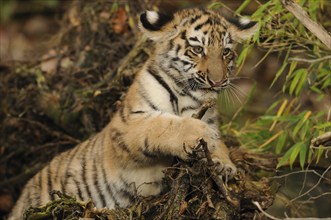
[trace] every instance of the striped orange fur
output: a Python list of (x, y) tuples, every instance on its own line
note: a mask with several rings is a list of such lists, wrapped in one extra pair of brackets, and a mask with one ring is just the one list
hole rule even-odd
[(126, 207), (132, 203), (136, 192), (143, 196), (155, 195), (160, 193), (162, 189), (163, 170), (171, 164), (174, 157), (187, 158), (187, 154), (184, 149), (189, 150), (196, 145), (199, 138), (203, 138), (208, 144), (214, 161), (218, 162), (225, 175), (232, 176), (236, 173), (236, 168), (229, 158), (229, 154), (227, 149), (220, 138), (217, 121), (218, 116), (216, 109), (209, 109), (201, 121), (190, 117), (207, 100), (217, 97), (218, 92), (228, 87), (231, 79), (235, 56), (233, 43), (250, 37), (256, 29), (256, 25), (252, 22), (228, 21), (219, 14), (213, 11), (198, 9), (186, 9), (169, 16), (157, 12), (149, 11), (142, 14), (140, 18), (140, 29), (149, 38), (155, 41), (156, 49), (137, 76), (124, 99), (123, 104), (108, 125), (99, 133), (80, 144), (74, 148), (57, 156), (28, 182), (15, 206), (9, 219), (22, 219), (23, 211), (30, 206), (39, 206), (45, 204), (52, 199), (49, 193), (53, 189), (74, 196), (79, 200), (92, 200), (98, 208), (105, 207), (112, 208), (116, 206)]

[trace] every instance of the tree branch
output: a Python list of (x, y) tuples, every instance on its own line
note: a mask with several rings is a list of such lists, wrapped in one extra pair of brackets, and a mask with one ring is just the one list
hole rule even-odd
[(331, 37), (329, 33), (324, 29), (324, 27), (319, 24), (311, 19), (307, 13), (302, 7), (292, 0), (281, 0), (282, 3), (284, 7), (296, 17), (306, 28), (310, 31), (320, 40), (326, 45), (328, 49), (331, 49)]

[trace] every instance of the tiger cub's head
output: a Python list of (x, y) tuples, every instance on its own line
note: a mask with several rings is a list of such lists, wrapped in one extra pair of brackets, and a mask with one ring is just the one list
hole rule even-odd
[(248, 38), (254, 34), (257, 28), (256, 23), (248, 20), (233, 20), (229, 21), (216, 12), (210, 10), (194, 9), (186, 9), (177, 12), (171, 15), (166, 15), (152, 11), (146, 11), (140, 17), (140, 27), (143, 33), (149, 38), (155, 41), (156, 47), (154, 60), (158, 63), (160, 67), (175, 79), (177, 83), (188, 84), (191, 89), (200, 89), (217, 91), (228, 86), (230, 75), (234, 67), (234, 61), (236, 54), (233, 47), (233, 43)]

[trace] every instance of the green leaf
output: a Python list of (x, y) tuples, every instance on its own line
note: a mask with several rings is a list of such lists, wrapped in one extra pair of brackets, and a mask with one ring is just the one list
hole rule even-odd
[(300, 151), (300, 149), (305, 145), (301, 142), (296, 143), (293, 147), (293, 151), (292, 151), (289, 159), (291, 170), (292, 168), (292, 166)]
[(322, 89), (326, 88), (331, 85), (331, 76), (330, 76), (326, 77), (326, 78), (323, 83), (322, 88)]
[(288, 65), (287, 60), (289, 56), (291, 49), (292, 45), (290, 45), (290, 47), (288, 49), (285, 59), (284, 59), (282, 67), (278, 70), (276, 74), (274, 79), (269, 88), (271, 88), (280, 76), (284, 71), (287, 65)]
[(296, 136), (296, 135), (300, 129), (304, 124), (306, 122), (307, 122), (308, 117), (311, 115), (311, 111), (305, 111), (300, 114), (299, 115), (301, 119), (300, 120), (295, 127), (292, 134), (294, 135), (292, 136)]
[(322, 145), (320, 145), (318, 149), (316, 163), (317, 165), (319, 162), (321, 157), (324, 150), (322, 149), (324, 149)]
[(321, 90), (318, 88), (314, 86), (310, 87), (310, 89), (316, 93), (321, 94), (323, 93), (322, 90)]
[(290, 68), (288, 74), (287, 73), (287, 78), (290, 78), (291, 77), (293, 72), (295, 69), (297, 65), (297, 61), (292, 61), (294, 62), (291, 62)]
[(270, 1), (266, 3), (259, 7), (258, 10), (257, 10), (253, 13), (251, 17), (255, 18), (256, 16), (256, 18), (265, 16), (264, 9), (265, 11), (268, 7), (270, 3), (271, 4), (272, 1)]
[(261, 26), (262, 26), (261, 21), (258, 21), (258, 28), (256, 32), (254, 33), (253, 38), (252, 37), (254, 43), (260, 44), (260, 40)]
[(295, 71), (294, 71), (293, 75), (294, 75), (293, 79), (290, 84), (290, 87), (289, 92), (291, 96), (293, 92), (295, 88), (296, 88), (301, 77), (304, 76), (304, 75), (307, 70), (305, 69), (301, 69), (303, 68), (299, 69)]
[(286, 132), (285, 134), (284, 132), (278, 139), (276, 146), (275, 153), (278, 154), (282, 151), (283, 147), (284, 147), (287, 136)]
[(304, 70), (296, 88), (295, 91), (296, 96), (298, 96), (302, 89), (304, 85), (307, 80), (308, 73), (306, 69), (304, 69)]
[(294, 146), (292, 147), (283, 155), (281, 159), (278, 163), (277, 167), (276, 167), (277, 169), (285, 164), (289, 159), (291, 155), (293, 150), (294, 150)]
[(307, 162), (310, 163), (311, 163), (313, 155), (313, 149), (309, 147), (308, 150), (308, 155)]
[(243, 11), (242, 10), (246, 8), (247, 6), (251, 1), (252, 0), (245, 0), (239, 7), (235, 12), (235, 14), (239, 14)]
[(279, 99), (281, 100), (277, 100), (266, 110), (265, 114), (270, 114), (271, 111), (274, 110), (277, 105), (280, 105), (278, 104), (284, 100)]
[(224, 4), (218, 1), (214, 2), (208, 5), (207, 8), (210, 9), (217, 9), (225, 6), (224, 5)]
[(331, 122), (325, 122), (327, 123), (322, 123), (314, 126), (314, 128), (316, 128), (318, 130), (326, 129), (327, 128), (331, 128)]
[(245, 59), (248, 53), (252, 47), (251, 45), (249, 46), (244, 48), (238, 57), (236, 61), (236, 62), (238, 66), (242, 64), (242, 63)]
[(282, 66), (277, 72), (274, 78), (272, 83), (271, 84), (269, 88), (271, 88), (277, 80), (282, 73), (283, 73), (285, 69), (288, 64), (288, 63), (284, 61), (283, 65)]
[(300, 139), (303, 140), (304, 140), (309, 130), (312, 126), (309, 120), (302, 126), (300, 133)]
[(304, 166), (306, 158), (307, 152), (308, 144), (303, 144), (303, 145), (300, 150), (300, 165), (303, 170), (304, 168)]

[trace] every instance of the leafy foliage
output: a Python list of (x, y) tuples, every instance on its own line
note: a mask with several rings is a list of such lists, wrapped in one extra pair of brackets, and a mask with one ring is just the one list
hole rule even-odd
[[(238, 135), (244, 145), (252, 149), (273, 151), (278, 154), (283, 155), (279, 161), (278, 167), (289, 164), (291, 167), (297, 160), (302, 168), (308, 163), (319, 161), (326, 148), (322, 145), (316, 150), (310, 147), (311, 139), (331, 130), (330, 109), (320, 109), (310, 108), (302, 104), (303, 97), (307, 97), (317, 104), (330, 99), (331, 91), (331, 59), (330, 52), (324, 44), (317, 39), (315, 35), (306, 29), (290, 12), (285, 9), (279, 0), (270, 0), (263, 4), (256, 0), (245, 0), (235, 13), (239, 16), (242, 11), (251, 4), (259, 4), (258, 8), (251, 17), (258, 22), (259, 30), (254, 36), (251, 42), (247, 42), (237, 60), (238, 65), (240, 70), (252, 48), (252, 43), (256, 44), (260, 50), (266, 51), (264, 55), (257, 65), (262, 62), (269, 55), (276, 52), (282, 61), (282, 65), (276, 73), (270, 85), (271, 90), (277, 84), (282, 86), (281, 92), (277, 94), (277, 99), (263, 114), (256, 118), (248, 121), (243, 125), (239, 122), (231, 122), (231, 126), (225, 125), (221, 128), (226, 132), (230, 130)], [(330, 19), (325, 16), (325, 10), (331, 6), (331, 1), (297, 0), (298, 4), (300, 4), (313, 20), (318, 22), (327, 29), (330, 29)], [(212, 8), (225, 7), (219, 2), (211, 4)], [(240, 111), (244, 112), (246, 108), (242, 107)]]

